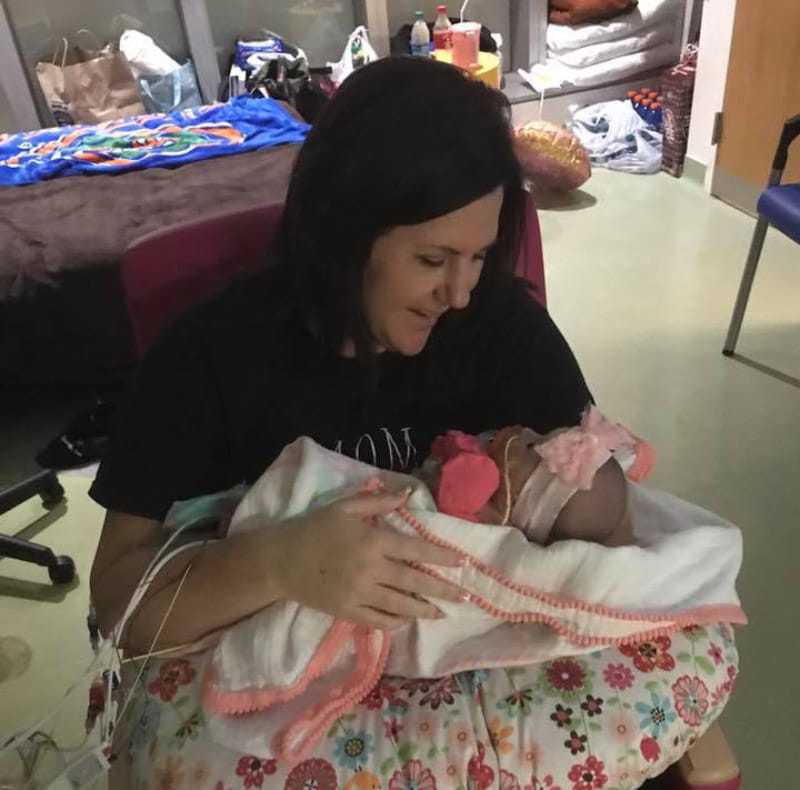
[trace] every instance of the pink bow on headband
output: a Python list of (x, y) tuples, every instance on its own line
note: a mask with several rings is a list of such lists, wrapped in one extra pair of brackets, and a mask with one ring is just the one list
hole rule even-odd
[(649, 444), (635, 437), (621, 425), (610, 422), (595, 406), (591, 405), (585, 411), (579, 426), (569, 429), (536, 446), (536, 451), (542, 458), (548, 470), (565, 482), (573, 485), (580, 490), (590, 490), (596, 471), (619, 449), (630, 449), (637, 458), (627, 475), (637, 481), (648, 476), (654, 465), (655, 451)]

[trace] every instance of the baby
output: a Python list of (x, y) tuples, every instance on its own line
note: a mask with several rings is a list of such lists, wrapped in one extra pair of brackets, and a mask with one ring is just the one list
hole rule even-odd
[(594, 406), (585, 410), (580, 426), (568, 429), (559, 429), (545, 436), (519, 426), (502, 429), (488, 444), (476, 437), (453, 430), (434, 441), (431, 466), (435, 469), (433, 490), (438, 509), (443, 513), (478, 522), (517, 526), (532, 541), (545, 545), (557, 540), (582, 539), (613, 547), (633, 544), (633, 533), (628, 507), (628, 488), (622, 464), (630, 465), (627, 476), (638, 482), (652, 470), (655, 454), (651, 446), (633, 436), (622, 426), (609, 422)]

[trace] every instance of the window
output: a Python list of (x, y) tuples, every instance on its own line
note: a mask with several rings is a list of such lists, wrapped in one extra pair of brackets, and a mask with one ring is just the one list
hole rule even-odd
[(348, 37), (356, 25), (353, 0), (246, 0), (206, 0), (209, 19), (220, 69), (223, 75), (227, 73), (236, 40), (240, 38), (261, 38), (265, 29), (274, 32), (289, 42), (300, 47), (305, 51), (311, 66), (324, 66), (326, 62), (339, 60)]
[(0, 134), (22, 131), (17, 122), (7, 95), (1, 84), (0, 86)]
[[(38, 61), (52, 58), (56, 48), (63, 37), (87, 49), (96, 48), (95, 37), (103, 44), (112, 40), (116, 42), (126, 28), (136, 28), (152, 36), (160, 46), (179, 62), (183, 62), (188, 55), (188, 48), (176, 0), (5, 0), (8, 16), (19, 45), (19, 52), (29, 73), (40, 115), (47, 123), (51, 122), (50, 112), (39, 90), (34, 68)], [(208, 0), (210, 4), (228, 5), (218, 0)], [(92, 33), (76, 33), (82, 28), (88, 28)]]
[[(465, 12), (465, 18), (480, 22), (492, 32), (501, 34), (503, 38), (504, 62), (504, 70), (510, 70), (510, 0), (471, 0)], [(429, 2), (422, 3), (418, 0), (387, 0), (390, 36), (395, 35), (400, 27), (404, 24), (413, 22), (415, 10), (424, 10), (429, 21), (435, 17), (435, 8), (437, 4)], [(463, 0), (456, 2), (452, 0), (446, 4), (449, 17), (457, 17)]]

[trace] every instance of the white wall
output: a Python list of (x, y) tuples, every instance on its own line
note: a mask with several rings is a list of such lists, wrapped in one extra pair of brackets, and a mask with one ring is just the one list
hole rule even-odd
[(736, 0), (703, 0), (703, 7), (699, 46), (698, 63), (687, 150), (688, 157), (706, 166), (709, 178), (714, 166), (715, 148), (711, 143), (714, 117), (722, 108), (734, 20)]

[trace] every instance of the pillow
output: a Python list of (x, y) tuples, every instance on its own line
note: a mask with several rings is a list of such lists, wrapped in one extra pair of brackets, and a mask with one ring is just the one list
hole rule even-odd
[(575, 25), (587, 22), (595, 22), (607, 20), (628, 12), (637, 6), (638, 0), (549, 0), (549, 22), (555, 24)]
[(516, 128), (514, 144), (516, 154), (525, 176), (536, 185), (544, 188), (565, 191), (578, 188), (587, 181), (591, 174), (591, 167), (588, 155), (584, 147), (566, 127), (550, 122), (537, 120)]

